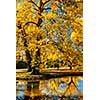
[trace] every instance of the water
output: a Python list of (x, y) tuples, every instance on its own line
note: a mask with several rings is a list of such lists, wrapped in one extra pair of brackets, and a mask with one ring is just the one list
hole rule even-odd
[(36, 82), (30, 81), (17, 81), (16, 86), (16, 100), (83, 100), (83, 77), (81, 76), (66, 76), (68, 77), (54, 78), (46, 80), (41, 80)]

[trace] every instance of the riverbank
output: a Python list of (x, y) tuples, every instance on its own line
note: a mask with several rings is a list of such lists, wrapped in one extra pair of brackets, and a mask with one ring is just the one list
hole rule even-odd
[(43, 80), (46, 79), (54, 78), (66, 76), (83, 76), (83, 72), (82, 71), (78, 72), (71, 72), (73, 71), (69, 72), (71, 71), (65, 72), (59, 72), (61, 71), (57, 72), (53, 71), (54, 72), (48, 71), (47, 72), (41, 71), (39, 75), (31, 75), (31, 72), (25, 72), (27, 71), (23, 72), (18, 72), (17, 70), (16, 75), (16, 80), (33, 80), (37, 81), (41, 79)]

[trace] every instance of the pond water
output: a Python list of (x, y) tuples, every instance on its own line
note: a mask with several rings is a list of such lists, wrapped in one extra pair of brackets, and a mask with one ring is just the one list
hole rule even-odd
[(83, 77), (81, 76), (65, 76), (67, 77), (53, 78), (46, 80), (42, 80), (34, 82), (32, 81), (26, 81), (22, 80), (24, 81), (20, 80), (16, 81), (16, 100), (83, 100)]

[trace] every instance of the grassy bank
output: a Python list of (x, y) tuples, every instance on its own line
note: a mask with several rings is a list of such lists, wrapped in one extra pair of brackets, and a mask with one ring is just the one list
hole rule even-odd
[(31, 72), (16, 72), (16, 80), (33, 80), (46, 79), (54, 78), (66, 76), (83, 76), (83, 72), (42, 72), (38, 75), (31, 75)]

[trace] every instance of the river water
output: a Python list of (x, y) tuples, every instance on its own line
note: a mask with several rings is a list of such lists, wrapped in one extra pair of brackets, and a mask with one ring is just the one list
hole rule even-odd
[(32, 81), (17, 80), (16, 83), (16, 100), (83, 100), (83, 77), (81, 76), (66, 76), (64, 77), (57, 78), (53, 78), (46, 80), (42, 80), (34, 82)]

